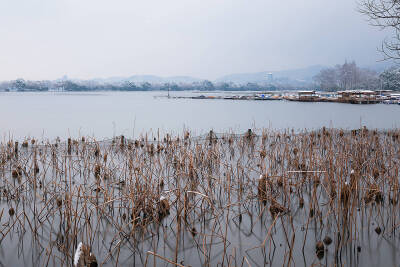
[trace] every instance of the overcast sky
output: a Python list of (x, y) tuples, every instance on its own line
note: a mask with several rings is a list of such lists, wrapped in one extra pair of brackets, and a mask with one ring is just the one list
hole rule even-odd
[(234, 73), (268, 71), (297, 68), (317, 64), (330, 65), (354, 59), (361, 65), (373, 64), (382, 57), (377, 51), (383, 39), (390, 34), (369, 26), (364, 17), (358, 14), (354, 0), (217, 0), (0, 0), (0, 80), (21, 78), (30, 79), (54, 79), (66, 75), (73, 78), (87, 78), (149, 74), (165, 76), (188, 75), (200, 78), (213, 79), (226, 74)]

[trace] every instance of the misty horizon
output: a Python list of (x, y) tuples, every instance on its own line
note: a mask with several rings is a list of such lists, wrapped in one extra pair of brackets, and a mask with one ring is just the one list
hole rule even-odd
[[(136, 82), (149, 82), (162, 83), (166, 82), (179, 83), (189, 83), (198, 81), (225, 82), (229, 82), (238, 83), (230, 78), (233, 77), (261, 75), (265, 75), (269, 73), (273, 74), (275, 78), (292, 78), (293, 73), (298, 76), (297, 72), (308, 72), (304, 75), (310, 80), (321, 70), (339, 65), (345, 62), (353, 62), (350, 60), (345, 60), (344, 62), (333, 65), (324, 65), (320, 64), (308, 66), (302, 68), (298, 68), (275, 70), (262, 70), (254, 72), (230, 73), (217, 77), (214, 79), (210, 79), (199, 77), (183, 75), (165, 76), (148, 73), (149, 74), (130, 74), (123, 76), (124, 75), (90, 77), (86, 79), (82, 79), (69, 76), (68, 73), (54, 79), (42, 79), (42, 81), (56, 81), (60, 80), (83, 81), (112, 82), (128, 81), (131, 79), (140, 79)], [(372, 65), (359, 66), (364, 69), (369, 69), (379, 73), (396, 65), (391, 61), (380, 61)], [(14, 80), (31, 80), (24, 77), (19, 77)], [(0, 80), (0, 82), (14, 81), (13, 80)], [(304, 77), (296, 79), (304, 80)], [(32, 79), (31, 81), (40, 81)], [(158, 81), (154, 81), (154, 79), (158, 79)], [(248, 82), (255, 82), (250, 80)]]
[(164, 77), (187, 76), (211, 80), (230, 74), (299, 69), (315, 65), (329, 66), (353, 60), (362, 66), (373, 65), (383, 57), (377, 50), (390, 34), (370, 26), (364, 17), (356, 11), (356, 1), (340, 0), (335, 2), (314, 0), (303, 3), (292, 1), (288, 3), (277, 3), (259, 0), (249, 3), (245, 1), (198, 1), (184, 2), (177, 0), (165, 2), (160, 1), (136, 2), (121, 0), (111, 3), (107, 1), (24, 1), (0, 4), (0, 22), (8, 27), (0, 27), (2, 38), (0, 46), (0, 57), (3, 63), (0, 72), (0, 81), (22, 78), (29, 80), (53, 80), (65, 76), (86, 80), (95, 78), (140, 75), (155, 75)]

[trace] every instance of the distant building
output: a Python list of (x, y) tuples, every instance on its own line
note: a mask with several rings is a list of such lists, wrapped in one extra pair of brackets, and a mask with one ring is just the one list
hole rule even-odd
[(266, 81), (270, 83), (273, 82), (273, 74), (271, 73), (267, 73), (266, 79), (268, 80)]

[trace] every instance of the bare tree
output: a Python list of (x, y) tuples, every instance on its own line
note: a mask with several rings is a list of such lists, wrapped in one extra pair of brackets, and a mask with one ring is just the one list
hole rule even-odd
[(314, 78), (314, 79), (322, 90), (335, 90), (342, 89), (340, 90), (359, 89), (367, 89), (374, 90), (378, 88), (379, 79), (378, 78), (378, 74), (374, 71), (367, 69), (363, 69), (358, 67), (354, 61), (348, 63), (347, 61), (343, 64), (339, 64), (332, 68), (322, 69)]
[(314, 79), (320, 86), (322, 90), (335, 90), (339, 89), (338, 80), (338, 74), (335, 68), (325, 68), (327, 69), (322, 69), (314, 78)]
[(383, 41), (382, 46), (380, 50), (384, 55), (384, 60), (391, 59), (400, 60), (400, 0), (360, 0), (359, 5), (359, 12), (367, 16), (371, 25), (378, 27), (381, 29), (390, 29), (394, 31), (394, 35), (391, 39), (387, 39)]

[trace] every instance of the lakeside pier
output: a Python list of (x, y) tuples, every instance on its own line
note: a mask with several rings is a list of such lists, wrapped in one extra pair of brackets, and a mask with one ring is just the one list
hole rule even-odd
[(167, 96), (165, 97), (176, 99), (186, 99), (209, 100), (239, 100), (262, 101), (273, 101), (282, 100), (302, 102), (330, 102), (356, 104), (376, 104), (380, 103), (389, 104), (400, 104), (400, 94), (392, 91), (351, 90), (332, 92), (319, 92), (311, 90), (309, 91), (281, 92), (270, 92), (248, 93), (225, 95), (208, 95), (204, 94), (193, 96)]

